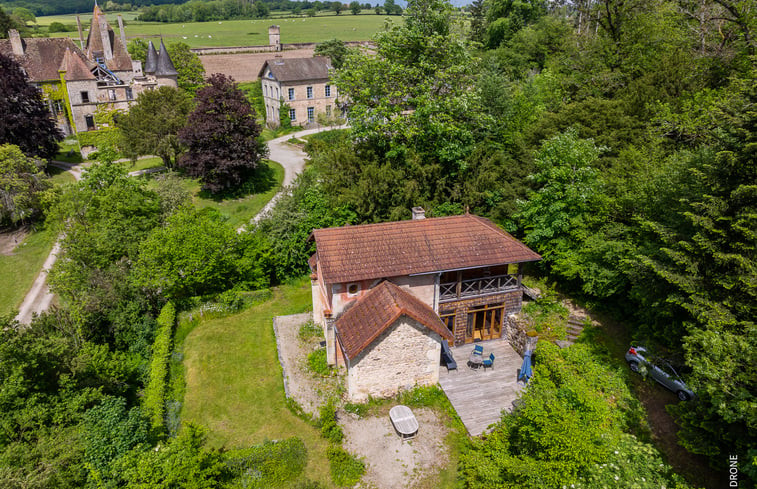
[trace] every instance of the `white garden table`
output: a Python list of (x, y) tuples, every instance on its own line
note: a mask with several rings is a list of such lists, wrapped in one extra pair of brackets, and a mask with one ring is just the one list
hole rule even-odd
[(419, 427), (417, 420), (411, 410), (407, 406), (399, 405), (390, 409), (390, 418), (395, 429), (399, 433), (403, 440), (411, 439), (415, 437), (418, 431)]

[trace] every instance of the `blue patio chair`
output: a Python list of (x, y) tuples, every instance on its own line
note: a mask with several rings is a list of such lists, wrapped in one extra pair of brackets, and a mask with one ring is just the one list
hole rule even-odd
[(479, 355), (483, 355), (483, 347), (479, 345), (475, 345), (474, 348), (473, 353)]
[(490, 354), (488, 359), (484, 359), (482, 363), (484, 369), (489, 368), (493, 368), (493, 364), (495, 359), (494, 353)]

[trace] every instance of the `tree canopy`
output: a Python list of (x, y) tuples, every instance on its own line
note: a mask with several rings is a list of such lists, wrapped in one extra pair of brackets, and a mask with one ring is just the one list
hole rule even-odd
[(0, 54), (0, 111), (3, 115), (0, 119), (0, 144), (13, 144), (19, 146), (24, 154), (48, 158), (54, 156), (58, 150), (58, 141), (62, 140), (62, 135), (58, 129), (47, 106), (43, 101), (41, 91), (29, 83), (26, 75), (16, 61)]
[(135, 104), (131, 106), (129, 112), (118, 118), (117, 126), (122, 132), (123, 137), (120, 145), (127, 156), (134, 159), (141, 155), (149, 155), (153, 154), (161, 157), (166, 167), (172, 167), (174, 162), (181, 152), (182, 148), (179, 141), (178, 132), (187, 124), (187, 118), (192, 106), (191, 98), (184, 92), (174, 88), (164, 86), (157, 89), (140, 93)]
[(213, 74), (208, 80), (208, 84), (198, 91), (194, 109), (189, 116), (188, 123), (179, 133), (180, 141), (189, 148), (179, 161), (179, 166), (191, 176), (199, 177), (204, 187), (214, 193), (232, 190), (239, 187), (253, 175), (261, 159), (267, 155), (267, 147), (258, 140), (262, 127), (257, 123), (255, 113), (245, 95), (236, 85), (232, 78), (219, 74)]

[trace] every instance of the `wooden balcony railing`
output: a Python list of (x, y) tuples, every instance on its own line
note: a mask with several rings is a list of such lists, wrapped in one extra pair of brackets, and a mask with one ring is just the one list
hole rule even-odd
[(440, 289), (440, 302), (445, 302), (493, 294), (518, 289), (518, 280), (517, 275), (508, 275), (510, 274), (465, 280), (458, 282), (444, 283), (439, 285)]

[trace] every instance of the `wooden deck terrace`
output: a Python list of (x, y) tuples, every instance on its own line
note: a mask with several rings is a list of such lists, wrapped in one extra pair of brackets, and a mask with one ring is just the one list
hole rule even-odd
[(502, 411), (512, 411), (513, 401), (517, 398), (522, 387), (517, 381), (517, 375), (522, 363), (522, 359), (505, 338), (476, 343), (484, 348), (483, 357), (488, 358), (490, 353), (494, 354), (495, 360), (492, 368), (474, 370), (468, 366), (468, 359), (473, 350), (473, 343), (451, 348), (451, 352), (458, 366), (457, 370), (447, 371), (446, 366), (440, 366), (439, 383), (471, 436), (478, 436), (485, 432), (490, 425), (500, 420)]

